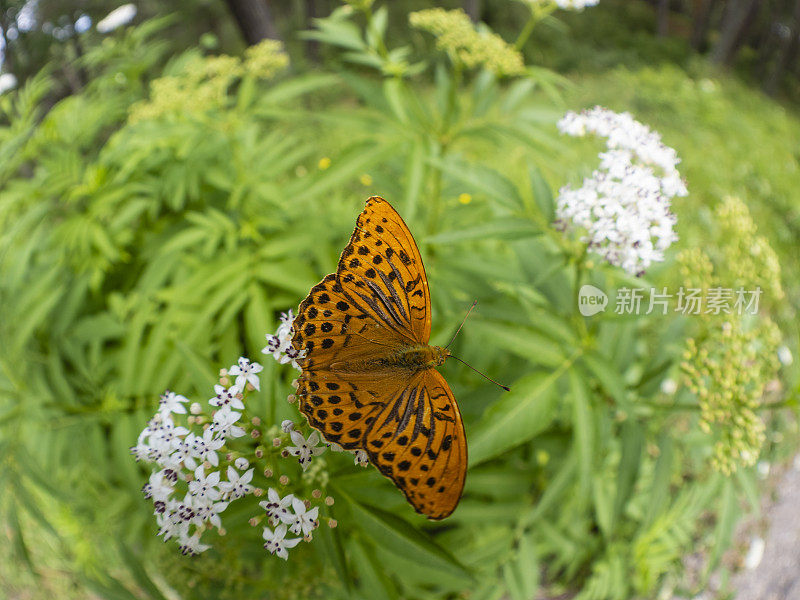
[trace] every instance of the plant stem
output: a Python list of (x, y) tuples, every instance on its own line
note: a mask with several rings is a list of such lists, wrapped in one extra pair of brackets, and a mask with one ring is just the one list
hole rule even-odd
[(542, 6), (535, 5), (531, 7), (531, 14), (520, 33), (514, 44), (514, 48), (519, 51), (522, 49), (532, 33), (536, 25), (555, 10), (556, 6), (552, 3)]
[(367, 29), (376, 35), (374, 36), (377, 43), (376, 49), (380, 57), (385, 59), (388, 55), (388, 51), (382, 38), (383, 37), (377, 35), (373, 28), (373, 15), (370, 7), (366, 7), (363, 11), (365, 18)]
[(585, 268), (585, 259), (589, 248), (585, 246), (576, 259), (575, 272), (575, 280), (573, 298), (573, 311), (574, 319), (578, 328), (581, 339), (586, 341), (588, 337), (588, 332), (585, 320), (579, 311), (579, 306), (581, 283)]

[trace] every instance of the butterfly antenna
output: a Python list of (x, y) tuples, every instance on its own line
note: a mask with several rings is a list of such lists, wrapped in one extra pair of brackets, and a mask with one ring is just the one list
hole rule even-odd
[(493, 383), (506, 391), (510, 391), (510, 388), (492, 379), (480, 371), (476, 369), (458, 357), (450, 353), (449, 356), (457, 360), (471, 369), (489, 381)]
[(445, 347), (446, 350), (449, 346), (453, 343), (464, 324), (469, 315), (479, 301), (475, 300), (470, 307), (461, 323), (449, 342)]

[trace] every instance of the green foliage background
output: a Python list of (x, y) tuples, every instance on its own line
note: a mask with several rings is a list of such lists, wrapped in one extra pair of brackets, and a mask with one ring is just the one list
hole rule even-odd
[[(462, 70), (398, 12), (387, 37), (388, 11), (364, 7), (321, 20), (311, 36), (325, 43), (330, 60), (322, 70), (281, 72), (273, 48), (236, 58), (214, 58), (198, 48), (173, 57), (159, 33), (169, 20), (152, 21), (117, 34), (87, 52), (84, 65), (93, 75), (86, 89), (46, 110), (47, 72), (0, 99), (0, 418), (0, 510), (9, 542), (2, 547), (0, 574), (7, 589), (85, 598), (87, 589), (104, 598), (214, 597), (523, 598), (572, 590), (583, 600), (649, 597), (683, 585), (681, 556), (701, 549), (707, 557), (699, 588), (720, 565), (740, 515), (759, 509), (760, 482), (753, 466), (726, 477), (709, 466), (714, 437), (699, 430), (699, 400), (683, 386), (674, 397), (660, 391), (664, 377), (678, 379), (687, 337), (703, 336), (702, 326), (687, 318), (604, 315), (585, 320), (575, 314), (575, 289), (586, 280), (604, 289), (681, 283), (674, 252), (643, 281), (587, 258), (579, 246), (552, 230), (555, 189), (592, 171), (599, 145), (560, 138), (553, 124), (567, 110), (598, 104), (632, 112), (678, 150), (691, 195), (675, 203), (681, 238), (676, 249), (706, 248), (721, 279), (735, 268), (719, 258), (730, 241), (713, 212), (728, 194), (741, 197), (780, 258), (786, 297), (767, 302), (763, 312), (780, 326), (784, 343), (797, 355), (798, 257), (798, 135), (797, 116), (730, 79), (714, 77), (694, 62), (635, 64), (564, 78), (542, 66), (529, 66), (520, 78), (500, 79), (488, 69)], [(204, 400), (219, 368), (246, 354), (256, 361), (279, 312), (295, 306), (322, 275), (331, 272), (365, 198), (373, 193), (389, 198), (415, 233), (425, 260), (434, 303), (433, 343), (445, 343), (474, 298), (480, 309), (457, 340), (454, 353), (514, 389), (506, 395), (465, 368), (449, 363), (443, 368), (464, 414), (471, 451), (466, 493), (451, 519), (433, 524), (414, 514), (391, 485), (371, 469), (360, 471), (345, 457), (327, 458), (337, 529), (324, 529), (285, 563), (266, 555), (243, 514), (234, 514), (208, 554), (188, 560), (157, 539), (151, 513), (139, 492), (147, 474), (127, 454), (165, 387)], [(789, 409), (761, 411), (767, 423), (766, 461), (784, 458), (796, 448), (797, 365), (783, 368), (765, 402)], [(298, 416), (285, 400), (294, 373), (264, 358), (263, 391), (251, 409), (270, 423)], [(570, 31), (548, 16), (526, 47), (528, 65), (547, 64), (568, 46)], [(579, 47), (563, 66), (587, 66)]]

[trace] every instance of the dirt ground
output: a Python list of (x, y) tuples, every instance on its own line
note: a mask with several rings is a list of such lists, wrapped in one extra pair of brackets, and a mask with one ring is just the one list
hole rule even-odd
[[(764, 541), (762, 558), (754, 568), (745, 567), (731, 579), (731, 589), (736, 590), (735, 600), (800, 600), (800, 455), (792, 465), (784, 471), (775, 491), (774, 501), (765, 507), (765, 515), (768, 525), (762, 536)], [(760, 543), (751, 543), (752, 563), (757, 560)]]

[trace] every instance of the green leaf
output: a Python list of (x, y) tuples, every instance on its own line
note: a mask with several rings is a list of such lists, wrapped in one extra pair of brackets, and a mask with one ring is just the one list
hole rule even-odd
[(439, 546), (428, 537), (401, 518), (375, 507), (359, 503), (351, 498), (339, 488), (337, 493), (348, 502), (354, 521), (371, 539), (380, 544), (383, 549), (430, 568), (438, 569), (459, 576), (471, 579), (473, 575), (448, 552)]
[(406, 169), (407, 177), (407, 182), (405, 190), (405, 194), (406, 218), (409, 222), (413, 222), (416, 214), (418, 205), (422, 195), (425, 178), (426, 147), (424, 143), (420, 141), (416, 141), (409, 155)]
[(750, 511), (755, 518), (760, 518), (761, 514), (761, 502), (758, 478), (755, 468), (739, 469), (736, 473), (736, 480), (740, 488), (748, 502)]
[(706, 577), (717, 567), (724, 552), (730, 547), (735, 527), (741, 512), (738, 504), (734, 482), (733, 478), (725, 478), (722, 488), (716, 525), (713, 536), (713, 541), (710, 545), (710, 555), (705, 567)]
[(424, 243), (439, 244), (448, 244), (456, 242), (470, 241), (482, 239), (515, 239), (535, 236), (541, 233), (531, 222), (522, 220), (508, 218), (510, 219), (499, 219), (486, 223), (460, 229), (445, 231), (424, 239)]
[(630, 418), (622, 425), (620, 434), (622, 445), (621, 455), (617, 477), (617, 487), (611, 526), (612, 533), (618, 523), (627, 502), (633, 492), (635, 482), (638, 476), (645, 439), (642, 425)]
[(578, 458), (578, 464), (580, 493), (587, 496), (590, 491), (591, 476), (594, 465), (594, 429), (592, 412), (585, 384), (577, 370), (573, 369), (569, 373), (569, 378), (572, 401), (572, 411), (574, 443)]
[(444, 160), (430, 157), (429, 162), (446, 174), (476, 192), (484, 194), (508, 209), (518, 210), (524, 206), (518, 191), (512, 182), (495, 170), (479, 164), (469, 163), (457, 159)]
[(301, 202), (318, 198), (335, 187), (344, 184), (355, 179), (366, 171), (371, 165), (382, 162), (397, 153), (396, 144), (391, 143), (385, 145), (377, 146), (370, 144), (359, 144), (338, 155), (330, 168), (324, 171), (309, 183), (304, 179), (290, 190), (287, 189), (287, 195), (293, 198), (293, 202)]
[(392, 600), (398, 598), (398, 594), (391, 580), (387, 575), (383, 566), (378, 562), (374, 549), (359, 536), (359, 539), (350, 545), (350, 550), (353, 560), (353, 564), (358, 565), (359, 586), (362, 598), (366, 600)]
[(473, 466), (495, 457), (513, 447), (528, 441), (549, 427), (556, 413), (557, 398), (554, 392), (554, 384), (562, 373), (558, 371), (550, 374), (540, 373), (530, 374), (516, 381), (509, 392), (503, 394), (499, 400), (489, 407), (479, 421), (468, 431), (469, 445), (469, 465)]
[(529, 361), (534, 365), (541, 365), (549, 367), (556, 367), (564, 362), (565, 356), (560, 344), (530, 328), (505, 324), (492, 321), (475, 320), (471, 325), (471, 335), (476, 335), (492, 341), (492, 345), (506, 350)]
[[(346, 555), (340, 529), (338, 528), (322, 527), (315, 535), (315, 539), (319, 537), (326, 556), (334, 568), (339, 579), (348, 593), (352, 590), (352, 578), (347, 568)], [(332, 513), (331, 509), (327, 509)]]
[(407, 124), (409, 120), (405, 107), (405, 103), (402, 96), (404, 91), (403, 87), (404, 85), (403, 81), (395, 78), (391, 78), (384, 81), (383, 87), (385, 96), (388, 104), (391, 109), (394, 116), (403, 124)]
[(659, 454), (655, 467), (652, 483), (647, 504), (647, 512), (640, 528), (641, 532), (647, 529), (663, 511), (670, 496), (669, 491), (673, 466), (673, 441), (669, 434), (664, 431), (659, 438), (658, 446)]
[(555, 219), (555, 205), (552, 191), (539, 168), (534, 163), (529, 163), (528, 171), (531, 188), (534, 199), (546, 223), (552, 223)]
[(601, 387), (608, 395), (612, 397), (619, 407), (628, 410), (630, 413), (631, 404), (627, 396), (625, 382), (615, 366), (609, 362), (606, 358), (594, 351), (588, 351), (581, 357), (581, 361), (591, 374), (595, 376), (599, 382)]
[(308, 31), (300, 33), (302, 38), (316, 40), (325, 43), (355, 50), (366, 50), (367, 47), (361, 36), (361, 32), (358, 27), (353, 23), (340, 18), (331, 17), (327, 18), (313, 19), (313, 24), (317, 27), (317, 31)]
[(144, 590), (148, 593), (150, 598), (157, 600), (166, 600), (165, 596), (149, 576), (138, 556), (137, 557), (125, 543), (118, 543), (117, 546), (125, 565), (132, 575), (138, 587)]
[(592, 497), (596, 519), (598, 525), (604, 537), (608, 540), (611, 536), (613, 521), (613, 492), (610, 488), (611, 486), (605, 475), (605, 472), (601, 471), (593, 474), (592, 481)]
[(503, 565), (503, 575), (505, 583), (510, 595), (513, 600), (530, 600), (535, 597), (539, 584), (539, 569), (538, 562), (534, 547), (529, 535), (523, 535), (520, 540), (515, 557)]
[(270, 86), (265, 92), (262, 88), (259, 98), (260, 102), (266, 104), (276, 104), (297, 98), (299, 96), (341, 83), (341, 79), (336, 74), (322, 74), (312, 73), (291, 78), (278, 84)]

